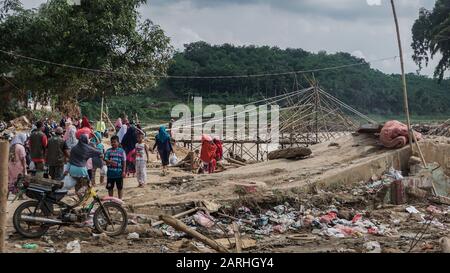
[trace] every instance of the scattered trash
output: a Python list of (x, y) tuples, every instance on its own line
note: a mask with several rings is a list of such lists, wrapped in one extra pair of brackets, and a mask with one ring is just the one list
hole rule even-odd
[(207, 228), (211, 228), (215, 224), (214, 222), (214, 218), (201, 211), (199, 211), (193, 216), (195, 221), (196, 222), (202, 226)]
[(33, 243), (26, 243), (28, 244), (23, 244), (21, 247), (21, 248), (26, 249), (37, 249), (38, 247), (38, 245)]
[(50, 236), (43, 236), (42, 239), (48, 244), (52, 245), (55, 243), (51, 240)]
[(332, 221), (336, 219), (337, 217), (337, 213), (333, 212), (331, 212), (327, 213), (328, 214), (322, 216), (321, 218), (320, 216), (320, 222), (323, 223), (330, 224), (331, 222)]
[(66, 246), (66, 250), (70, 251), (70, 253), (81, 253), (81, 248), (80, 244), (78, 240), (76, 240), (69, 242)]
[(275, 225), (277, 226), (273, 226), (272, 229), (273, 231), (281, 234), (286, 232), (286, 230), (287, 230), (285, 226), (281, 225)]
[(406, 211), (411, 214), (415, 214), (420, 213), (414, 206), (410, 206), (406, 208)]
[(139, 234), (136, 232), (132, 232), (134, 233), (129, 233), (127, 237), (128, 240), (136, 240), (140, 238)]
[(381, 248), (380, 244), (376, 241), (369, 241), (371, 242), (367, 242), (363, 245), (367, 251), (367, 253), (381, 253)]
[[(296, 240), (313, 240), (321, 237), (325, 239), (334, 238), (372, 238), (376, 236), (385, 236), (412, 239), (416, 234), (412, 232), (408, 233), (413, 225), (430, 224), (432, 228), (443, 230), (447, 228), (447, 221), (443, 219), (450, 211), (448, 206), (424, 204), (415, 199), (414, 206), (408, 205), (391, 205), (408, 202), (407, 189), (417, 189), (406, 182), (409, 177), (403, 177), (401, 171), (391, 168), (383, 174), (372, 175), (368, 181), (363, 181), (337, 189), (317, 189), (300, 195), (294, 200), (268, 206), (260, 205), (253, 207), (242, 206), (226, 211), (229, 207), (210, 202), (204, 202), (205, 211), (199, 209), (195, 215), (180, 217), (180, 221), (187, 225), (190, 229), (201, 231), (206, 227), (210, 235), (226, 237), (222, 244), (228, 248), (233, 249), (232, 237), (233, 231), (230, 227), (232, 222), (239, 223), (241, 233), (256, 239), (267, 237), (281, 237)], [(178, 239), (186, 236), (186, 233), (177, 231), (170, 226), (163, 224), (158, 229), (171, 239)], [(380, 243), (376, 241), (367, 241), (363, 247), (363, 251), (370, 253), (381, 253), (382, 249)], [(184, 251), (200, 251), (201, 247), (192, 244), (183, 246)], [(392, 247), (386, 247), (383, 252), (396, 252), (401, 251)], [(354, 248), (344, 247), (342, 252), (357, 252)], [(428, 197), (421, 200), (429, 202)], [(435, 218), (430, 220), (430, 216), (434, 214)], [(287, 236), (278, 236), (285, 233)], [(422, 212), (426, 210), (429, 215)]]
[(53, 248), (46, 248), (45, 251), (47, 253), (56, 253), (56, 249), (52, 247)]
[(353, 217), (352, 222), (353, 223), (355, 223), (362, 219), (362, 215), (361, 214), (357, 214)]

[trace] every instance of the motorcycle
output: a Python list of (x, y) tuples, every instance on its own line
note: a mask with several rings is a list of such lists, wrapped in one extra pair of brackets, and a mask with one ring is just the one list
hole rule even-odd
[(27, 238), (38, 238), (44, 235), (48, 231), (51, 226), (59, 226), (58, 229), (64, 226), (68, 226), (85, 227), (88, 220), (92, 219), (94, 229), (99, 233), (104, 233), (109, 236), (117, 236), (124, 233), (126, 229), (128, 220), (126, 211), (122, 206), (118, 199), (109, 197), (101, 199), (94, 188), (90, 186), (89, 181), (80, 181), (80, 186), (85, 189), (85, 193), (79, 196), (79, 200), (71, 205), (61, 200), (67, 195), (67, 190), (60, 190), (63, 186), (63, 182), (26, 176), (19, 176), (16, 186), (20, 192), (32, 199), (24, 202), (18, 206), (13, 215), (13, 225), (18, 233)]

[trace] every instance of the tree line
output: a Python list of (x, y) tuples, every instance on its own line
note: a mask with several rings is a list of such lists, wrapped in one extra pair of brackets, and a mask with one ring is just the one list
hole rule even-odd
[[(242, 78), (186, 79), (169, 78), (160, 83), (159, 88), (161, 92), (170, 92), (181, 98), (194, 95), (209, 98), (215, 98), (218, 102), (235, 101), (248, 101), (275, 96), (298, 89), (309, 86), (308, 80), (314, 79), (329, 93), (361, 111), (366, 113), (390, 115), (400, 114), (403, 110), (400, 75), (393, 74), (389, 75), (370, 67), (369, 63), (348, 53), (341, 52), (332, 54), (324, 52), (313, 53), (300, 49), (281, 49), (276, 47), (260, 46), (234, 46), (229, 44), (219, 45), (211, 45), (205, 42), (196, 42), (185, 45), (184, 51), (176, 53), (168, 69), (168, 75), (198, 76), (245, 75), (263, 74), (269, 72), (278, 73), (282, 72), (311, 70), (319, 68), (332, 67), (361, 63), (361, 65), (351, 66), (342, 68), (311, 73)], [(441, 81), (414, 74), (407, 74), (410, 107), (413, 113), (423, 115), (448, 114), (450, 107), (450, 79)]]

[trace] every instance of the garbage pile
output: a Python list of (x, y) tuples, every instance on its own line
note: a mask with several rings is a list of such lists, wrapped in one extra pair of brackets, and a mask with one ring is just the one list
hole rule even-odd
[(440, 124), (423, 124), (415, 125), (413, 126), (414, 130), (416, 130), (426, 135), (442, 136), (449, 137), (450, 137), (450, 120), (448, 120)]
[(18, 131), (28, 130), (31, 128), (31, 124), (30, 120), (26, 117), (25, 116), (21, 116), (17, 118), (10, 121), (11, 127), (15, 127), (13, 128)]
[[(308, 234), (308, 238), (322, 238), (326, 240), (330, 238), (364, 238), (364, 247), (366, 252), (381, 252), (380, 238), (396, 238), (400, 245), (412, 240), (417, 232), (425, 226), (437, 233), (444, 233), (448, 230), (450, 209), (450, 205), (432, 203), (427, 199), (418, 200), (410, 197), (407, 188), (432, 188), (431, 183), (411, 183), (411, 179), (418, 177), (404, 177), (400, 171), (391, 168), (379, 177), (375, 175), (368, 181), (363, 181), (331, 191), (319, 190), (313, 193), (299, 193), (295, 200), (289, 200), (281, 203), (263, 204), (254, 207), (242, 206), (233, 208), (222, 206), (214, 211), (200, 210), (180, 220), (189, 227), (212, 238), (230, 238), (234, 233), (232, 227), (233, 222), (237, 224), (241, 233), (254, 239), (259, 240), (285, 234), (285, 236), (304, 235)], [(159, 228), (166, 236), (172, 239), (189, 238), (187, 234), (163, 223)], [(417, 167), (413, 164), (413, 175), (423, 174), (427, 169)], [(367, 238), (379, 238), (374, 241), (367, 241)]]

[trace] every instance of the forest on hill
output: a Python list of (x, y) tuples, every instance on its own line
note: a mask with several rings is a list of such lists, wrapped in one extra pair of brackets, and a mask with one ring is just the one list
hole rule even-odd
[[(184, 51), (176, 53), (168, 70), (169, 75), (203, 76), (238, 75), (243, 75), (311, 70), (319, 68), (332, 67), (358, 63), (364, 63), (363, 65), (353, 66), (332, 70), (314, 72), (314, 77), (323, 89), (350, 105), (365, 113), (385, 115), (394, 115), (402, 113), (402, 91), (400, 75), (389, 75), (373, 68), (363, 60), (346, 53), (328, 54), (322, 51), (316, 54), (300, 49), (283, 49), (265, 46), (259, 47), (253, 46), (213, 45), (203, 42), (197, 42), (186, 45)], [(185, 98), (188, 94), (210, 98), (214, 98), (219, 102), (242, 100), (242, 98), (255, 99), (275, 96), (285, 92), (293, 91), (297, 85), (307, 87), (308, 83), (305, 79), (304, 75), (311, 79), (312, 73), (241, 78), (207, 79), (182, 79), (172, 78), (162, 81), (158, 88), (160, 92), (169, 92), (180, 98)], [(408, 74), (407, 79), (411, 111), (415, 114), (422, 115), (449, 114), (450, 110), (450, 79), (439, 82), (434, 79), (414, 74)]]
[[(370, 67), (369, 63), (348, 53), (329, 54), (325, 52), (311, 53), (301, 49), (283, 49), (265, 46), (259, 47), (255, 46), (211, 45), (202, 41), (185, 45), (185, 50), (174, 54), (168, 69), (168, 76), (196, 76), (203, 77), (249, 75), (310, 70), (321, 68), (360, 64), (343, 68), (317, 72), (270, 76), (235, 78), (175, 78), (161, 79), (156, 86), (147, 89), (141, 93), (126, 97), (120, 96), (110, 97), (106, 100), (109, 107), (110, 116), (114, 117), (131, 109), (144, 121), (165, 120), (169, 118), (171, 107), (176, 104), (191, 101), (193, 96), (201, 96), (204, 104), (212, 103), (222, 105), (248, 103), (310, 86), (307, 79), (314, 78), (323, 89), (356, 109), (379, 119), (392, 118), (403, 115), (403, 95), (400, 75), (389, 75)], [(442, 118), (450, 113), (450, 79), (445, 79), (440, 82), (436, 79), (409, 73), (407, 79), (411, 115), (430, 118), (437, 117)], [(95, 101), (81, 102), (83, 112), (91, 116), (96, 116), (100, 103), (100, 96)]]

